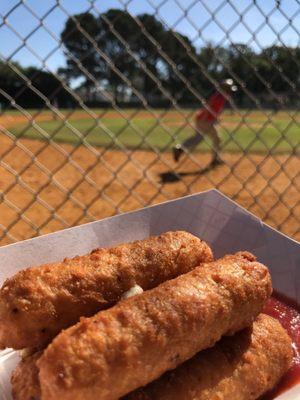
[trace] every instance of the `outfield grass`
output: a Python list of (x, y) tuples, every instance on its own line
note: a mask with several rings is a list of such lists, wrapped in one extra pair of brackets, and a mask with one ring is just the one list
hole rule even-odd
[[(138, 148), (149, 149), (153, 147), (163, 150), (168, 150), (175, 144), (186, 138), (193, 133), (193, 128), (185, 125), (185, 121), (183, 116), (173, 111), (167, 112), (161, 119), (163, 126), (159, 125), (156, 119), (142, 109), (137, 115), (132, 117), (129, 122), (112, 111), (102, 116), (96, 121), (85, 114), (74, 114), (69, 120), (69, 126), (61, 121), (52, 119), (51, 111), (44, 114), (49, 120), (37, 122), (37, 127), (30, 126), (26, 123), (19, 123), (9, 128), (17, 137), (21, 136), (34, 139), (45, 140), (44, 134), (50, 135), (55, 141), (69, 143), (76, 145), (82, 141), (82, 135), (91, 144), (95, 146), (118, 147), (118, 143), (130, 148)], [(281, 112), (273, 115), (269, 114), (269, 120), (264, 113), (254, 111), (247, 114), (243, 111), (244, 121), (239, 114), (224, 113), (219, 127), (221, 132), (223, 151), (235, 152), (243, 150), (254, 152), (265, 152), (269, 150), (276, 152), (290, 152), (294, 147), (299, 147), (300, 139), (300, 121), (293, 122), (287, 113)], [(204, 151), (210, 148), (210, 140), (200, 145), (198, 149)], [(193, 122), (192, 111), (186, 110), (185, 114), (189, 121)], [(125, 110), (124, 112), (130, 117), (136, 110)], [(93, 110), (98, 116), (105, 110)], [(163, 110), (155, 110), (156, 114), (160, 114)], [(67, 111), (62, 110), (65, 115)], [(17, 115), (11, 112), (12, 116)]]

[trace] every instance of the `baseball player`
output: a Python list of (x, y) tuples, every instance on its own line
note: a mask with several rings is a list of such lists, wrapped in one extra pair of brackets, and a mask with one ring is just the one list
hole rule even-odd
[(216, 125), (219, 116), (223, 110), (226, 103), (231, 95), (231, 93), (236, 91), (237, 87), (234, 83), (232, 79), (227, 79), (221, 82), (220, 86), (222, 93), (218, 91), (214, 92), (210, 97), (207, 103), (207, 108), (201, 109), (196, 113), (195, 120), (195, 134), (183, 142), (184, 143), (178, 145), (173, 148), (173, 157), (176, 162), (178, 162), (184, 151), (191, 151), (202, 141), (205, 135), (209, 136), (212, 140), (213, 144), (213, 157), (210, 165), (215, 166), (223, 163), (219, 156), (220, 148), (220, 137)]

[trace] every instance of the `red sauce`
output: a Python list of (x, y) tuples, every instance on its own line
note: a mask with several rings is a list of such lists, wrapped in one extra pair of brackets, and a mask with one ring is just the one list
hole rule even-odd
[(291, 368), (283, 378), (277, 387), (265, 396), (264, 395), (263, 400), (271, 400), (283, 392), (289, 389), (298, 383), (300, 383), (300, 309), (298, 305), (284, 296), (275, 293), (268, 301), (263, 312), (277, 319), (288, 332), (293, 342), (294, 356)]

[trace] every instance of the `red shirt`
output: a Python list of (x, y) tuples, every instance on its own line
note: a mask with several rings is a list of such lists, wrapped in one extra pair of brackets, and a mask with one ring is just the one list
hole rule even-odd
[(212, 94), (208, 101), (207, 105), (208, 109), (204, 108), (205, 109), (200, 109), (196, 114), (196, 119), (198, 120), (210, 122), (214, 122), (217, 120), (218, 116), (222, 111), (224, 107), (226, 102), (226, 98), (220, 93), (218, 92), (214, 92), (216, 93)]

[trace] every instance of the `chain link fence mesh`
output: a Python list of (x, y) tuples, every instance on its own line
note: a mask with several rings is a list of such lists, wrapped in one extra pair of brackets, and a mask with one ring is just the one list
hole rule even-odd
[[(43, 11), (36, 9), (33, 1), (10, 1), (7, 8), (2, 7), (0, 35), (14, 37), (1, 53), (0, 120), (0, 243), (5, 244), (211, 188), (217, 188), (271, 225), (296, 239), (300, 240), (300, 169), (299, 154), (300, 132), (299, 97), (300, 67), (299, 44), (300, 2), (269, 1), (267, 10), (262, 1), (146, 0), (147, 13), (137, 13), (142, 3), (134, 1), (116, 1), (112, 10), (104, 10), (100, 1), (85, 1), (80, 5), (86, 8), (76, 15), (68, 1), (43, 1)], [(213, 90), (221, 90), (220, 81), (231, 77), (240, 89), (219, 119), (218, 127), (222, 137), (222, 165), (210, 167), (212, 142), (206, 137), (198, 149), (186, 153), (177, 164), (172, 157), (172, 148), (194, 132), (194, 117), (197, 107), (208, 108), (207, 97)], [(49, 21), (56, 14), (66, 22), (62, 31), (58, 34)], [(14, 22), (14, 16), (19, 13), (32, 22), (26, 31)], [(48, 51), (36, 50), (32, 39), (41, 32)], [(54, 69), (51, 62), (57, 53), (64, 55), (64, 67)], [(24, 68), (16, 61), (21, 53), (36, 66)], [(267, 29), (273, 39), (267, 47), (263, 39)], [(182, 27), (189, 26), (189, 36), (180, 33)], [(247, 16), (255, 13), (255, 24), (249, 22)], [(286, 33), (292, 35), (294, 43), (290, 46)], [(239, 43), (241, 28), (243, 32), (243, 43)], [(164, 8), (175, 11), (168, 16)]]

